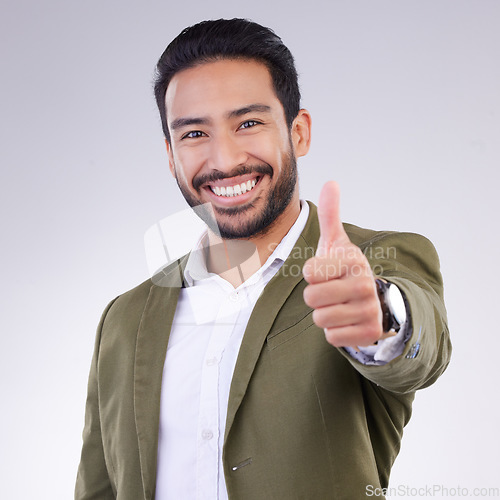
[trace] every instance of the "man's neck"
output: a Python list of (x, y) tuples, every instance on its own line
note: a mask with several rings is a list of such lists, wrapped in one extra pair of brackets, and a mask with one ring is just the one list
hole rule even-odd
[(209, 243), (206, 248), (206, 261), (208, 271), (217, 274), (229, 282), (235, 288), (239, 286), (263, 266), (267, 260), (296, 221), (300, 213), (300, 202), (298, 201), (273, 222), (272, 226), (263, 233), (247, 239), (222, 239), (209, 231)]

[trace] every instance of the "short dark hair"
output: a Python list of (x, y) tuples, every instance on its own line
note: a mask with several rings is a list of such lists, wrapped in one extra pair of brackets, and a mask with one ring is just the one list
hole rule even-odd
[(154, 84), (154, 91), (161, 118), (162, 126), (166, 139), (170, 141), (165, 104), (165, 94), (172, 77), (178, 72), (205, 63), (225, 59), (248, 59), (260, 61), (269, 69), (275, 92), (284, 109), (286, 121), (289, 128), (300, 109), (300, 93), (297, 73), (292, 54), (279, 37), (270, 29), (246, 19), (221, 19), (201, 22), (185, 29), (169, 44), (157, 63)]

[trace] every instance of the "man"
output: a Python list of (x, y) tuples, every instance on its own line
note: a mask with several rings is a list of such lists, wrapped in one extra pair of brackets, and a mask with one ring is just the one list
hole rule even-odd
[(432, 384), (448, 365), (450, 350), (438, 257), (429, 241), (415, 234), (371, 231), (340, 223), (338, 185), (328, 182), (320, 195), (319, 207), (299, 199), (295, 159), (308, 153), (312, 121), (308, 112), (300, 107), (300, 95), (292, 56), (274, 32), (249, 21), (236, 19), (205, 22), (184, 30), (168, 47), (158, 62), (155, 90), (165, 136), (170, 168), (189, 206), (211, 208), (200, 212), (210, 228), (190, 255), (167, 266), (145, 283), (113, 300), (100, 321), (90, 376), (82, 457), (77, 479), (76, 498), (161, 499), (215, 498), (260, 499), (357, 499), (387, 486), (390, 470), (399, 449), (403, 428), (409, 420), (415, 390)]

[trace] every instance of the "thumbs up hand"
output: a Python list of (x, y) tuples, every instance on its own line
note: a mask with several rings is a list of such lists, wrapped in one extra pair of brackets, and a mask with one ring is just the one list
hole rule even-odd
[(304, 291), (304, 299), (307, 305), (314, 308), (313, 319), (316, 325), (324, 329), (327, 341), (336, 347), (347, 346), (366, 346), (374, 343), (383, 337), (382, 312), (373, 274), (367, 259), (358, 247), (351, 242), (343, 227), (339, 214), (339, 203), (340, 191), (337, 183), (332, 181), (325, 184), (321, 192), (318, 208), (318, 215), (320, 227), (320, 237), (316, 256), (306, 262), (303, 269), (304, 277), (309, 284)]

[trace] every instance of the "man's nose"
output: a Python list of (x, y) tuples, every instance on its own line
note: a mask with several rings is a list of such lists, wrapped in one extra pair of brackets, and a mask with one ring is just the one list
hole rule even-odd
[(223, 134), (216, 137), (212, 140), (210, 153), (211, 168), (225, 172), (229, 172), (236, 167), (240, 165), (244, 165), (248, 160), (248, 155), (239, 140), (230, 134)]

